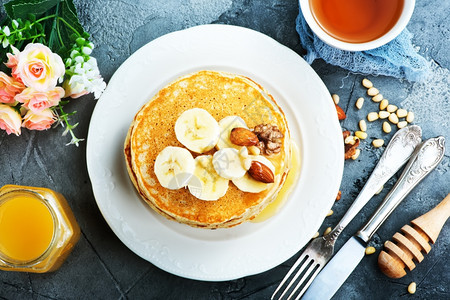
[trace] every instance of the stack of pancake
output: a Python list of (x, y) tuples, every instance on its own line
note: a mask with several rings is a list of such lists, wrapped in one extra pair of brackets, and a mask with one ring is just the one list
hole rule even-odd
[[(137, 113), (129, 129), (124, 146), (124, 153), (130, 178), (143, 200), (158, 213), (169, 219), (195, 227), (208, 228), (225, 228), (234, 226), (253, 218), (275, 199), (284, 182), (289, 170), (288, 163), (290, 158), (289, 131), (283, 112), (270, 95), (259, 85), (247, 77), (229, 73), (212, 71), (201, 71), (178, 78), (162, 89), (147, 103)], [(175, 135), (174, 126), (179, 116), (184, 112), (193, 108), (205, 109), (218, 121), (228, 116), (240, 116), (250, 129), (260, 124), (276, 125), (284, 136), (281, 141), (281, 152), (267, 157), (275, 167), (275, 182), (267, 189), (258, 193), (242, 192), (231, 181), (225, 195), (215, 201), (206, 201), (198, 199), (185, 188), (173, 190), (161, 186), (154, 171), (155, 160), (159, 153), (168, 146), (183, 147)], [(213, 154), (216, 149), (212, 149), (206, 154)], [(194, 158), (200, 154), (191, 152)]]

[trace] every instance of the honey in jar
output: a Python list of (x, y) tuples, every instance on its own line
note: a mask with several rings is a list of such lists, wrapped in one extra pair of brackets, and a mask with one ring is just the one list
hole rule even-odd
[(63, 196), (49, 189), (8, 185), (0, 188), (0, 269), (10, 271), (36, 272), (40, 273), (54, 271), (61, 265), (80, 237), (80, 230), (71, 210)]

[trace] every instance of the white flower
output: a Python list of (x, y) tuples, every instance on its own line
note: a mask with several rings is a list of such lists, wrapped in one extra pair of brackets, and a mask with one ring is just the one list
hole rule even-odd
[(9, 36), (10, 34), (10, 30), (8, 26), (5, 26), (3, 29), (3, 34), (4, 32), (5, 36)]
[(81, 60), (77, 57), (75, 57), (75, 65), (73, 65), (68, 69), (74, 74), (70, 78), (64, 82), (63, 86), (66, 92), (66, 97), (78, 98), (83, 95), (89, 93), (94, 93), (95, 99), (98, 99), (101, 95), (106, 87), (106, 84), (101, 76), (98, 68), (96, 58), (90, 57), (88, 61), (84, 62), (84, 59)]
[[(12, 22), (14, 26), (12, 26), (16, 28), (19, 27), (19, 24), (17, 20), (12, 20)], [(20, 31), (19, 33), (21, 33)]]

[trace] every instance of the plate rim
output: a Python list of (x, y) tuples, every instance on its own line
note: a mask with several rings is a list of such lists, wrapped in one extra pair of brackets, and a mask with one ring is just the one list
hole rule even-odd
[[(113, 232), (126, 246), (136, 254), (149, 262), (162, 269), (173, 274), (187, 278), (208, 281), (219, 281), (230, 280), (256, 274), (270, 269), (278, 265), (288, 259), (300, 250), (305, 245), (298, 245), (296, 251), (293, 251), (288, 257), (284, 257), (271, 265), (267, 265), (261, 268), (254, 268), (250, 271), (234, 274), (220, 275), (206, 277), (198, 274), (189, 274), (177, 271), (158, 261), (158, 258), (150, 259), (145, 256), (132, 245), (129, 242), (129, 240), (124, 238), (115, 225), (108, 216), (105, 208), (99, 200), (100, 194), (98, 187), (95, 182), (92, 159), (93, 159), (92, 144), (93, 146), (93, 135), (95, 122), (91, 122), (98, 116), (104, 100), (103, 96), (96, 105), (92, 114), (87, 140), (86, 153), (87, 168), (92, 185), (92, 189), (95, 199), (103, 217), (106, 221)], [(274, 47), (279, 47), (296, 55), (301, 64), (304, 64), (314, 79), (319, 86), (321, 91), (329, 94), (325, 85), (312, 68), (299, 56), (292, 50), (276, 41), (270, 37), (252, 29), (232, 25), (214, 24), (201, 25), (169, 33), (147, 43), (126, 59), (113, 75), (109, 81), (114, 83), (121, 73), (128, 65), (131, 57), (139, 55), (144, 52), (149, 48), (149, 44), (159, 43), (169, 36), (200, 33), (205, 30), (209, 30), (225, 32), (240, 33), (262, 39), (269, 43), (273, 43)], [(337, 158), (341, 157), (336, 164), (337, 168), (336, 172), (339, 178), (334, 184), (332, 188), (336, 190), (336, 195), (342, 178), (344, 161), (343, 156), (343, 142), (341, 141), (342, 148), (338, 148)], [(321, 222), (317, 222), (319, 227), (325, 217), (327, 210), (318, 217)], [(341, 129), (336, 115), (334, 123), (334, 129)], [(334, 201), (329, 200), (331, 206)], [(279, 106), (284, 110), (283, 104)], [(125, 163), (122, 161), (123, 167)]]

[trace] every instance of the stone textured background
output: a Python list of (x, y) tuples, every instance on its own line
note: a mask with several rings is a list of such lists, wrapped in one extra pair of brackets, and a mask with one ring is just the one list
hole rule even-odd
[[(96, 205), (86, 168), (85, 142), (78, 147), (65, 147), (66, 140), (60, 137), (63, 128), (42, 132), (24, 131), (21, 137), (9, 136), (0, 131), (0, 185), (13, 184), (50, 187), (64, 194), (68, 200), (82, 229), (82, 237), (71, 255), (58, 271), (48, 274), (31, 274), (0, 271), (0, 299), (232, 299), (268, 299), (282, 278), (297, 258), (298, 254), (278, 267), (261, 274), (226, 282), (203, 282), (185, 279), (167, 273), (140, 258), (123, 245), (108, 227)], [(101, 72), (107, 82), (124, 60), (145, 44), (166, 33), (202, 24), (216, 23), (237, 25), (254, 29), (266, 34), (300, 54), (304, 54), (295, 29), (295, 19), (298, 13), (297, 0), (198, 0), (182, 1), (110, 0), (85, 1), (77, 0), (76, 4), (81, 20), (96, 46), (93, 55), (98, 59)], [(449, 255), (450, 231), (448, 221), (437, 242), (423, 262), (402, 279), (394, 280), (385, 277), (377, 268), (377, 256), (384, 242), (405, 224), (432, 208), (450, 192), (450, 156), (447, 144), (446, 156), (440, 166), (411, 193), (378, 231), (372, 242), (378, 253), (365, 258), (338, 292), (333, 299), (450, 299), (450, 278)], [(413, 110), (416, 115), (415, 123), (422, 126), (424, 139), (442, 134), (450, 140), (450, 53), (448, 49), (450, 38), (450, 1), (418, 0), (414, 14), (408, 27), (413, 34), (417, 50), (430, 61), (433, 72), (426, 83), (411, 83), (387, 77), (369, 77), (391, 103)], [(342, 127), (353, 131), (357, 129), (357, 122), (377, 106), (368, 100), (360, 112), (353, 106), (356, 99), (366, 93), (360, 83), (363, 76), (326, 64), (322, 61), (315, 61), (312, 66), (323, 80), (331, 93), (338, 93), (348, 118), (341, 123)], [(363, 150), (357, 161), (346, 161), (342, 184), (342, 199), (333, 206), (334, 214), (326, 219), (320, 229), (336, 225), (364, 184), (383, 150), (371, 148), (370, 138), (360, 145)], [(374, 198), (348, 227), (338, 241), (337, 248), (364, 224), (395, 182), (395, 178), (387, 183), (382, 193)], [(90, 119), (95, 103), (92, 96), (85, 96), (68, 105), (67, 109), (79, 111), (72, 120), (81, 122), (76, 134), (86, 138)], [(369, 137), (383, 136), (378, 124), (369, 124)], [(416, 295), (408, 295), (406, 288), (412, 280), (418, 284)]]

